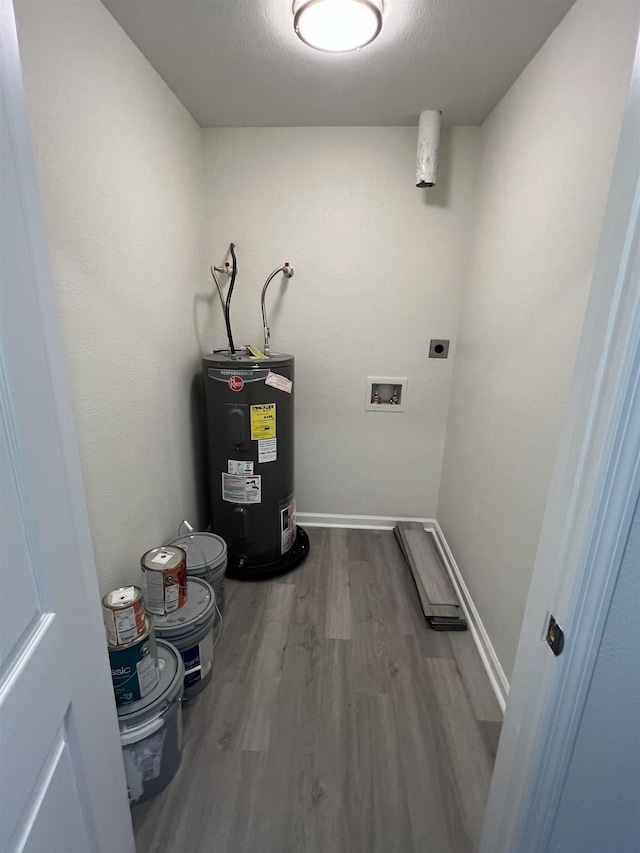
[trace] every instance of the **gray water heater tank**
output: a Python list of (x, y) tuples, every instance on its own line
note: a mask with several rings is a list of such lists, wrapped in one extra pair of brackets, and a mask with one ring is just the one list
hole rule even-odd
[(206, 406), (211, 508), (211, 530), (226, 541), (228, 548), (227, 576), (245, 580), (259, 580), (278, 576), (295, 568), (307, 555), (309, 546), (307, 534), (296, 524), (294, 485), (294, 359), (292, 355), (274, 353), (266, 359), (223, 352), (205, 356), (202, 361)]

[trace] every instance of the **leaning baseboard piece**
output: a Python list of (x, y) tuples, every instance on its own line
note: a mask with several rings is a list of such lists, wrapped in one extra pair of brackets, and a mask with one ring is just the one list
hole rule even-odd
[(399, 521), (418, 522), (424, 525), (430, 522), (430, 519), (422, 518), (389, 517), (381, 516), (358, 516), (318, 513), (310, 513), (296, 512), (297, 523), (304, 527), (328, 527), (358, 529), (392, 530)]
[(411, 572), (417, 589), (424, 615), (431, 630), (450, 631), (467, 631), (467, 625), (457, 594), (442, 559), (432, 531), (428, 530), (420, 523), (400, 522), (394, 529), (394, 534), (404, 555), (405, 561)]
[(305, 527), (328, 527), (358, 529), (391, 530), (401, 521), (421, 523), (432, 534), (442, 560), (457, 594), (468, 625), (500, 707), (504, 713), (509, 689), (509, 684), (495, 651), (441, 528), (435, 519), (400, 517), (370, 516), (353, 516), (349, 515), (299, 512), (297, 516), (298, 523)]
[(431, 532), (451, 581), (457, 593), (470, 630), (488, 676), (501, 709), (504, 713), (509, 690), (509, 684), (496, 653), (480, 617), (442, 530), (436, 520), (432, 519), (425, 522), (425, 528)]

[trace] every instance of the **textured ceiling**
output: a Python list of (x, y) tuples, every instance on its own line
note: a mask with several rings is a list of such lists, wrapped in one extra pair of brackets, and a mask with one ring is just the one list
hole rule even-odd
[(308, 49), (296, 36), (292, 28), (291, 0), (101, 0), (201, 126), (233, 127), (252, 126), (289, 126), (414, 125), (423, 109), (441, 109), (447, 124), (477, 125), (483, 121), (573, 4), (574, 0), (386, 0), (383, 30), (376, 41), (359, 52), (335, 56)]

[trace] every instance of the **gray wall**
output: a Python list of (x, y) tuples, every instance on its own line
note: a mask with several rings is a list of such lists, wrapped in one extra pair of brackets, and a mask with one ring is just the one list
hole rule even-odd
[(438, 517), (507, 677), (512, 669), (570, 380), (572, 375), (628, 87), (638, 29), (639, 4), (620, 2), (577, 2), (482, 127), (475, 222), (461, 310), (438, 513)]
[[(205, 129), (207, 262), (222, 262), (231, 239), (237, 244), (240, 268), (232, 310), (236, 342), (261, 342), (260, 291), (269, 272), (289, 260), (296, 273), (285, 285), (280, 277), (271, 284), (267, 301), (273, 348), (296, 354), (296, 490), (298, 509), (305, 512), (413, 516), (433, 516), (436, 510), (453, 360), (427, 359), (429, 338), (455, 338), (474, 185), (479, 128), (445, 128), (438, 186), (431, 191), (415, 189), (416, 128), (410, 127), (323, 127)], [(364, 411), (367, 375), (409, 377), (405, 413)], [(226, 343), (221, 314), (214, 299), (213, 313), (210, 341), (221, 347)]]
[(640, 642), (640, 508), (636, 507), (634, 519), (624, 555), (577, 738), (548, 850), (557, 853), (628, 853), (640, 849), (640, 667), (638, 661)]
[(199, 127), (98, 0), (42, 2), (16, 2), (18, 32), (51, 266), (57, 297), (97, 568), (102, 591), (138, 580), (140, 553), (167, 540), (184, 516), (195, 514), (194, 470), (190, 410), (190, 379), (199, 366), (199, 354), (194, 333), (193, 304), (199, 278), (207, 284), (200, 258), (202, 159)]

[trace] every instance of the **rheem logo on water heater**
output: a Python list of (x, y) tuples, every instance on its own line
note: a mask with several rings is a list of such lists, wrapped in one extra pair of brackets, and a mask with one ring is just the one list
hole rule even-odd
[(239, 375), (235, 375), (229, 378), (228, 384), (231, 390), (235, 392), (241, 391), (244, 387), (244, 380)]

